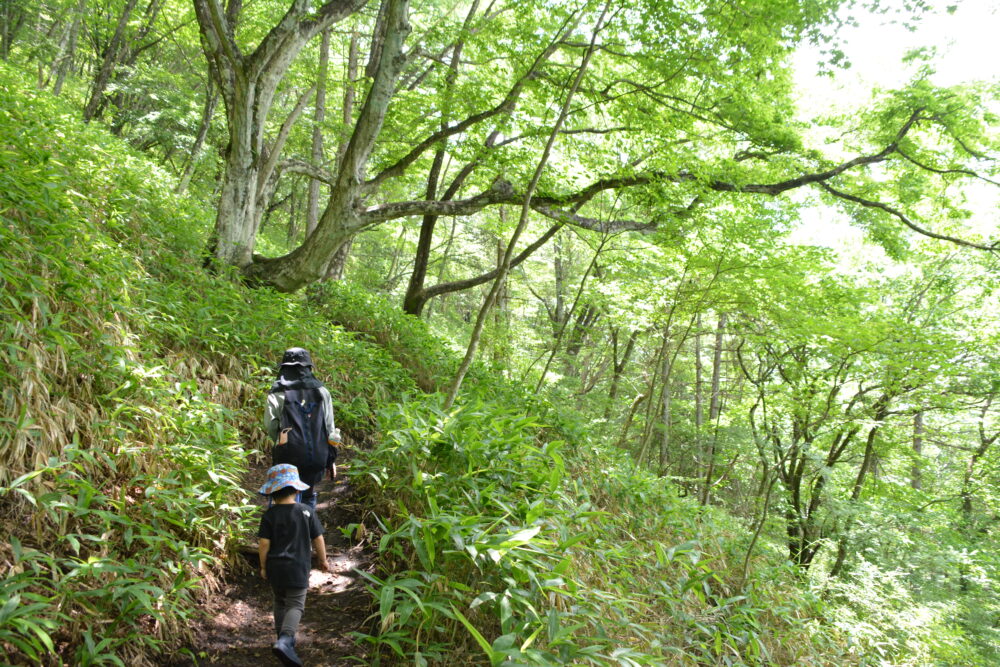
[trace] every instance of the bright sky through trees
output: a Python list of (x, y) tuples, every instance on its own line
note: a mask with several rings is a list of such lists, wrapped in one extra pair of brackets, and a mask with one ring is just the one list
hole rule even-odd
[[(837, 48), (844, 52), (850, 68), (835, 70), (832, 76), (821, 76), (818, 65), (824, 58), (819, 47), (806, 45), (800, 49), (794, 63), (796, 84), (801, 93), (799, 104), (801, 118), (806, 121), (833, 112), (849, 112), (861, 108), (870, 101), (874, 90), (902, 87), (932, 60), (930, 81), (939, 86), (952, 86), (973, 81), (1000, 83), (1000, 64), (994, 55), (998, 52), (996, 40), (1000, 32), (1000, 3), (995, 0), (960, 0), (956, 2), (939, 2), (911, 29), (897, 21), (894, 12), (883, 15), (853, 13), (859, 25), (845, 27), (839, 32)], [(877, 249), (860, 250), (864, 233), (850, 225), (845, 216), (827, 206), (803, 210), (801, 227), (793, 232), (791, 240), (798, 243), (824, 245), (868, 257), (885, 255)], [(986, 236), (1000, 224), (1000, 192), (995, 186), (979, 183), (966, 186), (965, 193), (977, 214), (966, 223), (968, 229)], [(907, 58), (920, 50), (927, 58)]]
[(967, 0), (946, 4), (956, 8), (950, 13), (945, 3), (930, 11), (913, 30), (893, 20), (893, 16), (859, 15), (857, 26), (843, 28), (840, 32), (841, 48), (850, 63), (849, 69), (838, 71), (833, 78), (816, 76), (816, 64), (821, 57), (818, 47), (806, 46), (800, 49), (796, 65), (797, 81), (806, 93), (802, 98), (803, 110), (806, 114), (835, 105), (850, 104), (863, 99), (873, 87), (899, 87), (914, 75), (923, 64), (920, 60), (903, 63), (908, 53), (917, 49), (933, 49), (933, 67), (936, 73), (930, 78), (936, 85), (949, 86), (973, 80), (997, 81), (1000, 74), (1000, 65), (995, 57), (997, 36), (1000, 32), (1000, 4), (994, 0)]

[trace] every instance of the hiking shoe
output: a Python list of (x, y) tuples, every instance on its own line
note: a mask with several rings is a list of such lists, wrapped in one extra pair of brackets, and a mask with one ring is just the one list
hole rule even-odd
[(295, 640), (292, 635), (284, 634), (279, 637), (277, 641), (273, 646), (272, 651), (285, 667), (302, 667), (302, 663), (295, 652), (294, 647)]

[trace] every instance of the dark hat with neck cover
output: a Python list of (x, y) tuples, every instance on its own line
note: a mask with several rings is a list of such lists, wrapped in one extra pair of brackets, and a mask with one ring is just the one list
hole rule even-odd
[(290, 366), (294, 365), (312, 367), (312, 363), (310, 354), (307, 350), (297, 347), (286, 349), (283, 356), (280, 366)]

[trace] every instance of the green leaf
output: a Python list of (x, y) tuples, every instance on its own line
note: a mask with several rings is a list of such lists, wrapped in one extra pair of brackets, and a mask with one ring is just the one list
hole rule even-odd
[(451, 609), (456, 618), (463, 624), (482, 649), (490, 661), (492, 665), (496, 665), (504, 659), (504, 654), (493, 650), (492, 646), (461, 612), (452, 605)]

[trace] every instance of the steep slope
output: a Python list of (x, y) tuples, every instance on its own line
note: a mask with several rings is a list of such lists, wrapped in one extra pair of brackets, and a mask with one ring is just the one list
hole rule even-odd
[(352, 462), (348, 476), (365, 511), (343, 528), (344, 538), (378, 553), (378, 567), (366, 573), (376, 623), (359, 638), (371, 660), (443, 664), (852, 664), (872, 648), (849, 645), (828, 619), (825, 604), (807, 591), (776, 545), (762, 542), (744, 571), (751, 531), (721, 510), (701, 508), (664, 480), (638, 469), (625, 453), (590, 438), (586, 419), (477, 368), (456, 408), (445, 412), (433, 390), (445, 381), (456, 362), (420, 323), (347, 285), (334, 285), (312, 298), (247, 289), (229, 277), (203, 271), (199, 257), (211, 213), (197, 202), (172, 196), (170, 177), (95, 126), (82, 126), (64, 103), (32, 92), (16, 73), (0, 68), (0, 324), (4, 329), (0, 368), (4, 429), (0, 431), (0, 524), (11, 539), (0, 545), (0, 644), (13, 663), (142, 665), (222, 650), (190, 635), (201, 604), (222, 586), (222, 575), (245, 567), (240, 550), (252, 533), (258, 512), (248, 496), (248, 474), (267, 459), (257, 413), (281, 350), (293, 344), (309, 347), (334, 398), (340, 425), (365, 449)]
[(293, 344), (308, 345), (335, 397), (341, 425), (360, 441), (374, 422), (374, 407), (418, 391), (411, 377), (382, 350), (329, 323), (300, 298), (244, 289), (226, 277), (201, 271), (198, 255), (211, 214), (196, 202), (171, 195), (171, 178), (96, 126), (82, 126), (74, 109), (44, 94), (37, 96), (15, 72), (0, 69), (0, 325), (3, 329), (0, 368), (4, 428), (0, 430), (0, 524), (9, 539), (0, 544), (0, 647), (14, 664), (146, 664), (190, 644), (190, 626), (202, 600), (218, 586), (221, 572), (242, 562), (237, 553), (257, 518), (240, 483), (249, 465), (262, 460), (263, 436), (258, 426), (260, 403), (282, 349)]

